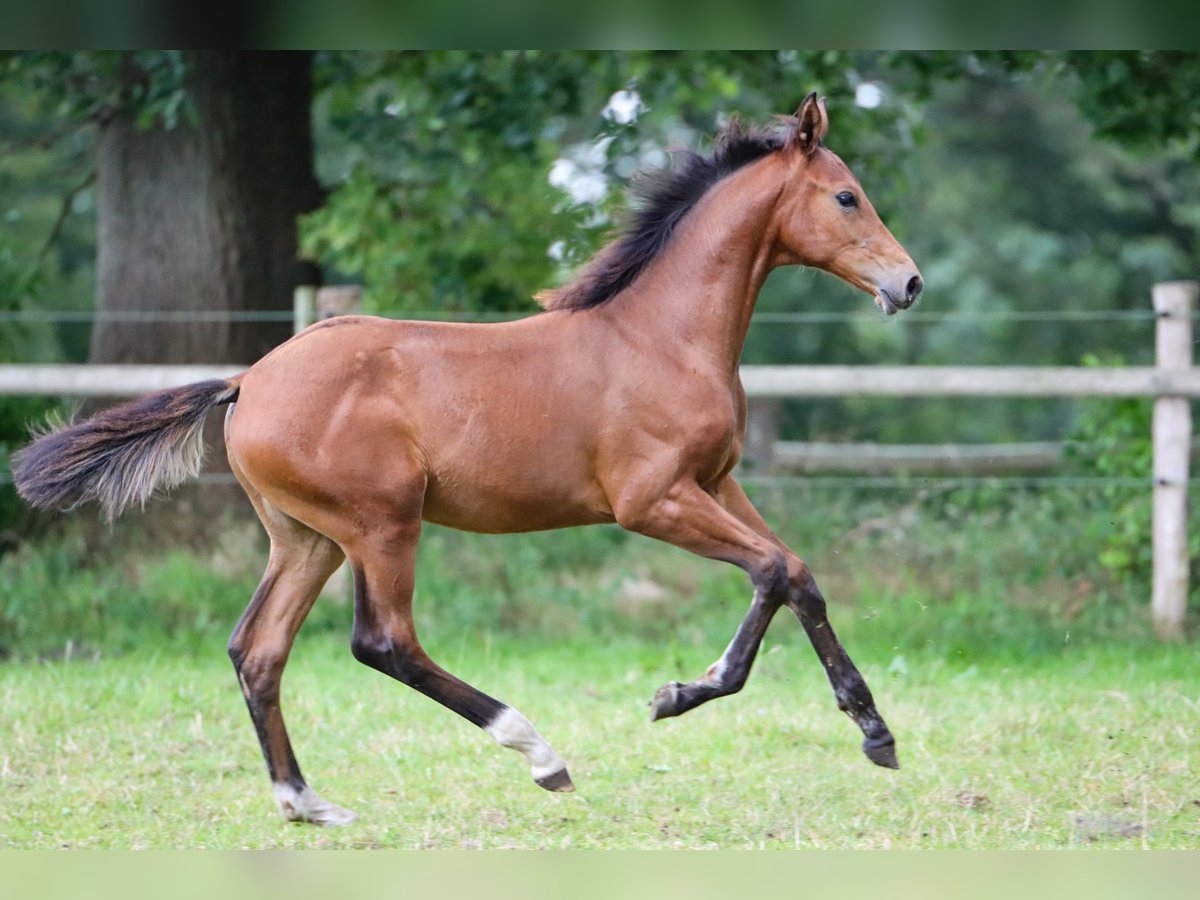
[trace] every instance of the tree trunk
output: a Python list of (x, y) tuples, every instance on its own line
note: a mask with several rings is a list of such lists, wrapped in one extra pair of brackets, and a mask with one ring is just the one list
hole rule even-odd
[[(316, 273), (298, 261), (297, 216), (318, 206), (322, 195), (315, 177), (310, 115), (312, 54), (307, 52), (194, 51), (185, 53), (185, 89), (196, 116), (182, 116), (177, 128), (139, 126), (136, 111), (114, 115), (101, 129), (98, 141), (98, 319), (91, 335), (90, 361), (94, 363), (231, 363), (249, 365), (290, 336), (293, 288), (300, 282), (315, 283)], [(221, 437), (222, 412), (211, 415), (206, 427), (208, 482), (181, 488), (171, 503), (147, 506), (143, 529), (168, 544), (187, 538), (216, 537), (228, 529), (213, 526), (224, 514), (249, 515), (249, 505), (229, 474)], [(236, 314), (267, 310), (285, 314), (277, 321), (247, 321)], [(175, 320), (138, 319), (138, 314), (173, 313)], [(133, 67), (125, 73), (131, 86), (141, 74)]]
[[(304, 52), (195, 51), (185, 54), (187, 90), (197, 121), (183, 121), (174, 129), (138, 126), (135, 112), (116, 115), (101, 128), (98, 145), (98, 321), (92, 333), (90, 360), (99, 363), (252, 363), (290, 334), (290, 322), (221, 321), (218, 314), (291, 310), (293, 288), (305, 273), (297, 258), (296, 216), (318, 206), (320, 195), (314, 172), (310, 114), (312, 56)], [(212, 321), (126, 321), (125, 316), (156, 311), (211, 316)], [(103, 314), (121, 314), (121, 318), (105, 320)]]

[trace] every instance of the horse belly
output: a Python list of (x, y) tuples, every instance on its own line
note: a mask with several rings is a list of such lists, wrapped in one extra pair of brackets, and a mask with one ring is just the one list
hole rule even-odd
[(477, 492), (468, 492), (467, 497), (459, 494), (448, 495), (432, 490), (427, 494), (422, 517), (427, 521), (464, 531), (494, 534), (515, 533), (548, 530), (613, 521), (613, 516), (573, 504), (563, 504), (512, 497), (484, 496)]
[(519, 459), (482, 454), (469, 461), (447, 461), (431, 466), (422, 516), (428, 521), (462, 530), (489, 533), (508, 533), (543, 530), (614, 521), (606, 498), (586, 467), (564, 459), (531, 454)]

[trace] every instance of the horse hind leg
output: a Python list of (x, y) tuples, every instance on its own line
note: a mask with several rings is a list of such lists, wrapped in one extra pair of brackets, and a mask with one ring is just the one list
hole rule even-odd
[(324, 583), (345, 558), (338, 545), (274, 508), (252, 491), (251, 498), (271, 538), (269, 563), (260, 584), (230, 638), (228, 647), (261, 747), (273, 785), (276, 802), (285, 819), (325, 825), (340, 825), (354, 821), (354, 813), (321, 799), (305, 782), (294, 754), (280, 708), (280, 681), (296, 634), (311, 609)]
[[(355, 576), (355, 616), (352, 643), (353, 655), (361, 662), (408, 685), (483, 729), (497, 742), (524, 755), (536, 784), (548, 791), (565, 792), (575, 790), (564, 762), (522, 713), (448, 673), (429, 657), (418, 641), (411, 613), (414, 567), (421, 520), (415, 519), (377, 532), (356, 547), (347, 549)], [(390, 532), (390, 538), (383, 537), (382, 532)]]

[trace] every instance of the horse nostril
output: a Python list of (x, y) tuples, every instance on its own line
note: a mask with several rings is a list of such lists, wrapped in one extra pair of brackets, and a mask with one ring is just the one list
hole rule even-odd
[(908, 281), (906, 285), (906, 299), (913, 302), (919, 295), (923, 288), (923, 281), (919, 275), (914, 275)]

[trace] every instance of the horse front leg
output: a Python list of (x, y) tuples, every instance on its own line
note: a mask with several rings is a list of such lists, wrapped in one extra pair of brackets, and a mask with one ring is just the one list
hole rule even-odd
[(756, 590), (749, 610), (721, 657), (709, 667), (700, 679), (688, 683), (670, 682), (657, 691), (651, 703), (651, 721), (680, 715), (710, 700), (738, 692), (745, 684), (767, 628), (781, 604), (777, 598), (767, 599), (762, 592)]
[(863, 750), (868, 759), (880, 766), (895, 769), (899, 768), (894, 739), (875, 705), (873, 697), (864, 679), (843, 647), (827, 618), (825, 599), (805, 566), (802, 575), (794, 580), (787, 603), (800, 620), (812, 645), (826, 672), (839, 708), (857, 724), (864, 735)]
[(797, 615), (827, 675), (838, 705), (860, 728), (864, 735), (863, 750), (868, 759), (881, 767), (899, 769), (894, 739), (878, 711), (866, 682), (850, 658), (828, 620), (825, 601), (808, 567), (768, 526), (734, 478), (727, 477), (718, 485), (717, 496), (724, 507), (758, 533), (771, 539), (786, 555), (788, 567), (788, 592), (785, 604)]
[(687, 683), (671, 682), (659, 690), (651, 703), (653, 720), (679, 715), (707, 701), (739, 691), (745, 683), (766, 630), (779, 607), (785, 604), (797, 614), (831, 682), (838, 705), (858, 724), (864, 735), (863, 751), (873, 763), (890, 768), (898, 768), (893, 737), (875, 707), (871, 693), (828, 622), (824, 600), (806, 564), (774, 535), (733, 478), (725, 477), (711, 495), (694, 483), (676, 485), (670, 493), (630, 523), (636, 531), (673, 543), (698, 554), (738, 565), (748, 572), (756, 590), (749, 611), (723, 655), (698, 680)]
[(735, 693), (744, 686), (765, 632), (776, 612), (789, 599), (786, 554), (768, 537), (758, 533), (723, 506), (716, 498), (690, 479), (680, 481), (651, 500), (633, 501), (633, 495), (614, 510), (621, 526), (677, 546), (699, 555), (731, 563), (746, 571), (755, 589), (750, 609), (722, 656), (699, 679), (687, 683), (671, 682), (659, 690), (651, 703), (653, 720), (677, 716), (709, 700)]

